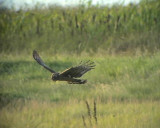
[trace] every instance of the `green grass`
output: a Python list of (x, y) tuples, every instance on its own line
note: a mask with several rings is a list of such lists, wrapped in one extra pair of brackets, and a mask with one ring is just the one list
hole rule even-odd
[[(160, 114), (159, 108), (160, 90), (159, 82), (160, 84), (160, 55), (159, 53), (149, 56), (122, 56), (82, 57), (78, 57), (74, 56), (70, 57), (64, 56), (53, 56), (55, 57), (48, 56), (46, 59), (47, 54), (41, 54), (42, 57), (48, 65), (57, 71), (62, 71), (66, 68), (77, 64), (81, 60), (85, 60), (89, 59), (94, 61), (96, 64), (96, 68), (82, 77), (88, 79), (88, 83), (84, 85), (69, 85), (64, 82), (53, 82), (51, 79), (51, 74), (33, 60), (32, 55), (28, 56), (20, 55), (22, 56), (5, 55), (1, 55), (0, 60), (0, 108), (1, 106), (0, 115), (0, 126), (5, 128), (20, 127), (49, 127), (60, 127), (58, 128), (67, 127), (84, 127), (82, 116), (84, 116), (87, 127), (101, 127), (99, 128), (108, 127), (120, 127), (158, 128), (159, 124)], [(98, 124), (96, 125), (94, 118), (91, 118), (92, 126), (90, 123), (85, 102), (88, 101), (91, 109), (91, 113), (93, 116), (93, 101), (96, 100), (97, 106), (97, 114)]]
[[(159, 128), (160, 112), (159, 108), (160, 104), (160, 51), (160, 4), (159, 0), (143, 1), (137, 5), (131, 4), (126, 6), (116, 5), (112, 7), (108, 7), (90, 6), (86, 7), (82, 5), (75, 8), (71, 8), (51, 7), (47, 9), (42, 9), (38, 8), (31, 10), (24, 11), (22, 10), (18, 11), (3, 9), (0, 8), (0, 96), (0, 128), (63, 128), (80, 128), (78, 127), (94, 128)], [(83, 78), (88, 80), (87, 84), (81, 85), (70, 85), (65, 82), (53, 82), (51, 79), (51, 74), (46, 70), (35, 62), (32, 57), (32, 50), (37, 49), (44, 60), (44, 62), (56, 71), (62, 71), (70, 66), (78, 64), (80, 61), (91, 60), (95, 62), (96, 68), (83, 76)], [(94, 100), (96, 103), (96, 110), (93, 104)], [(95, 121), (95, 112), (97, 119), (97, 125)], [(90, 105), (86, 108), (86, 102)]]
[[(117, 99), (121, 100), (130, 98), (137, 99), (160, 99), (159, 90), (160, 92), (159, 83), (160, 67), (159, 52), (155, 55), (151, 56), (143, 56), (131, 57), (127, 56), (117, 57), (116, 56), (110, 57), (99, 57), (95, 58), (91, 57), (86, 58), (78, 57), (80, 58), (72, 57), (71, 58), (65, 57), (47, 58), (45, 59), (48, 65), (57, 71), (62, 71), (71, 66), (77, 64), (82, 60), (90, 59), (95, 61), (96, 65), (96, 69), (84, 75), (84, 79), (88, 79), (88, 83), (84, 86), (74, 85), (69, 85), (64, 82), (51, 82), (51, 74), (40, 66), (31, 58), (24, 58), (20, 60), (18, 57), (13, 60), (10, 60), (11, 57), (1, 59), (0, 66), (1, 77), (0, 80), (2, 85), (1, 88), (1, 92), (6, 95), (10, 94), (11, 95), (24, 98), (30, 98), (35, 97), (39, 99), (47, 99), (52, 101), (67, 100), (74, 98), (82, 100), (88, 97), (93, 98), (99, 97), (106, 100), (111, 97)], [(42, 55), (43, 59), (45, 57)], [(42, 97), (42, 92), (44, 94)]]

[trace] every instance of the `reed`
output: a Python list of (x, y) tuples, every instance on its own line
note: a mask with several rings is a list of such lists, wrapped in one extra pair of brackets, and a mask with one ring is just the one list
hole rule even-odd
[(93, 116), (97, 125), (98, 122), (97, 117), (97, 110), (96, 105), (96, 101), (94, 99), (94, 115)]
[(88, 116), (90, 125), (92, 126), (92, 120), (90, 119), (92, 119), (90, 106), (89, 105), (88, 101), (85, 101), (88, 112)]
[(84, 127), (86, 128), (86, 124), (84, 115), (82, 115), (82, 119)]

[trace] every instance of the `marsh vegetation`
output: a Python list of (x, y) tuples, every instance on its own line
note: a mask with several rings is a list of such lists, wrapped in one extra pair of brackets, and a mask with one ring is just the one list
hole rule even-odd
[[(160, 51), (160, 2), (158, 1), (142, 2), (137, 5), (130, 5), (126, 6), (116, 5), (112, 7), (108, 7), (88, 6), (88, 8), (82, 5), (76, 8), (71, 8), (51, 7), (47, 9), (43, 9), (37, 8), (33, 10), (23, 11), (24, 10), (17, 11), (1, 9), (0, 20), (0, 127), (5, 128), (30, 128), (34, 127), (41, 128), (76, 128), (80, 127), (113, 128), (117, 127), (120, 128), (159, 128), (160, 112), (159, 108), (160, 104)], [(83, 78), (88, 80), (87, 84), (83, 85), (70, 85), (64, 82), (53, 82), (51, 79), (51, 74), (36, 63), (32, 57), (32, 53), (33, 49), (37, 49), (48, 66), (57, 71), (62, 71), (67, 68), (77, 64), (81, 61), (90, 60), (95, 61), (96, 68), (83, 76)]]

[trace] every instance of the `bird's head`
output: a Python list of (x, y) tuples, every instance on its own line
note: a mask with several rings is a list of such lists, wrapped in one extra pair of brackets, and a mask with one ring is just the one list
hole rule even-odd
[(59, 79), (59, 73), (53, 73), (52, 76), (52, 80), (55, 81)]

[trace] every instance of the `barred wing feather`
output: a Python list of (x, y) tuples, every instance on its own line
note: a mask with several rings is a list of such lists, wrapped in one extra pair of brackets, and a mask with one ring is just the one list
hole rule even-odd
[(56, 73), (56, 72), (46, 65), (40, 57), (38, 53), (36, 53), (38, 52), (34, 50), (33, 53), (33, 58), (42, 66), (46, 69), (50, 71), (52, 73)]
[(60, 76), (67, 77), (72, 77), (76, 78), (80, 77), (84, 74), (92, 69), (94, 69), (95, 65), (94, 66), (94, 62), (90, 61), (89, 61), (82, 63), (82, 62), (77, 66), (69, 68), (70, 69), (67, 69), (60, 74)]

